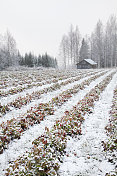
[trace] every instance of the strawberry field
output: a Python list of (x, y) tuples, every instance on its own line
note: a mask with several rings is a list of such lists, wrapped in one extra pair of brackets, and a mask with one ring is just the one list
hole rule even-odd
[(116, 168), (117, 150), (117, 140), (116, 135), (117, 127), (116, 123), (117, 117), (117, 69), (75, 70), (63, 71), (51, 69), (44, 69), (40, 70), (14, 71), (6, 71), (0, 72), (0, 170), (1, 176), (5, 175), (8, 176), (10, 175), (21, 176), (25, 175), (30, 176), (56, 176), (54, 175), (63, 176), (79, 175), (84, 176), (95, 176), (99, 175), (106, 176), (113, 176), (117, 174)]

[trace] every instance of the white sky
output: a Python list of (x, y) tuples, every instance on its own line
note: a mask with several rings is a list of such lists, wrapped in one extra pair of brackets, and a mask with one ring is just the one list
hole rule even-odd
[(18, 48), (22, 54), (31, 51), (35, 54), (41, 54), (47, 51), (49, 55), (57, 56), (58, 51), (60, 42), (63, 35), (68, 33), (70, 25), (72, 23), (75, 27), (77, 24), (82, 35), (89, 34), (93, 31), (98, 20), (101, 19), (104, 24), (108, 19), (111, 14), (117, 15), (117, 0), (0, 0), (0, 33), (2, 34), (8, 29), (16, 40)]

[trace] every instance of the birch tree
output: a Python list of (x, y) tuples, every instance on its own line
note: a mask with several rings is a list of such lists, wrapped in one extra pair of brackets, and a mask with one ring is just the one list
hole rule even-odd
[(70, 64), (73, 65), (74, 57), (74, 49), (75, 43), (74, 38), (75, 40), (74, 33), (73, 25), (71, 25), (70, 28), (69, 35), (68, 33), (69, 41), (69, 51), (70, 57), (71, 61), (70, 59)]
[(74, 64), (78, 63), (79, 61), (79, 54), (81, 42), (81, 36), (77, 25), (76, 27), (75, 33), (75, 37), (74, 41), (75, 39), (74, 50)]
[(78, 28), (77, 25), (75, 31), (72, 25), (70, 27), (70, 32), (69, 30), (68, 34), (63, 36), (60, 44), (59, 53), (60, 59), (61, 57), (64, 65), (64, 68), (66, 68), (70, 66), (70, 67), (74, 67), (79, 60), (79, 54), (80, 46), (81, 36)]
[(115, 16), (113, 15), (112, 15), (107, 22), (105, 33), (105, 63), (107, 64), (104, 64), (108, 67), (113, 67), (117, 66), (117, 20)]
[(97, 62), (98, 68), (104, 67), (104, 44), (103, 46), (104, 42), (103, 29), (103, 25), (101, 21), (99, 20), (93, 33), (92, 34), (92, 44), (91, 42), (92, 46), (92, 56), (93, 60), (95, 60)]
[(4, 36), (4, 50), (6, 54), (6, 57), (8, 66), (17, 65), (18, 63), (18, 52), (16, 48), (16, 41), (15, 40), (9, 31), (7, 31)]
[(68, 38), (65, 34), (62, 38), (60, 45), (60, 47), (59, 52), (61, 53), (59, 53), (61, 58), (62, 58), (65, 70), (67, 66), (68, 64), (69, 66), (69, 52), (68, 54), (69, 50), (68, 46), (69, 48), (68, 44), (69, 46), (68, 42)]
[(5, 68), (11, 66), (15, 66), (19, 64), (18, 50), (17, 50), (16, 46), (16, 42), (12, 35), (11, 35), (9, 31), (7, 31), (4, 35), (0, 35), (0, 66), (1, 68)]

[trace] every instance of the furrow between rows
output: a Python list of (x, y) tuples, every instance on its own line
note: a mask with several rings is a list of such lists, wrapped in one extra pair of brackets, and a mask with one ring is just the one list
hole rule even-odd
[[(14, 86), (16, 87), (20, 85), (22, 86), (23, 85), (27, 85), (25, 84), (29, 85), (34, 83), (46, 81), (47, 82), (61, 80), (61, 79), (63, 80), (69, 77), (69, 78), (71, 77), (75, 77), (79, 74), (81, 74), (85, 72), (89, 73), (89, 70), (83, 71), (77, 70), (73, 71), (75, 70), (66, 71), (62, 72), (64, 71), (57, 70), (57, 73), (56, 70), (49, 69), (48, 71), (48, 69), (44, 71), (40, 70), (39, 72), (38, 70), (34, 71), (35, 70), (31, 71), (24, 71), (12, 72), (14, 71), (8, 72), (9, 71), (5, 72), (0, 72), (0, 90), (5, 88), (7, 89), (10, 85), (10, 87)], [(94, 71), (93, 69), (92, 71)]]
[[(85, 121), (81, 127), (82, 131), (82, 135), (81, 136), (73, 137), (68, 137), (67, 140), (66, 154), (64, 157), (63, 162), (59, 170), (59, 175), (69, 176), (73, 175), (74, 176), (78, 175), (81, 176), (91, 176), (104, 175), (114, 168), (114, 163), (109, 162), (106, 157), (107, 153), (106, 151), (104, 154), (102, 146), (102, 141), (106, 141), (107, 135), (106, 137), (105, 130), (105, 126), (108, 122), (109, 118), (109, 112), (112, 104), (113, 92), (114, 89), (116, 85), (117, 79), (117, 73), (116, 73), (111, 81), (106, 88), (100, 95), (99, 101), (96, 102), (94, 108), (93, 113), (87, 115), (86, 113), (85, 117)], [(107, 148), (106, 147), (107, 145), (105, 145), (105, 152)]]
[[(68, 79), (64, 81), (60, 81), (57, 83), (53, 83), (55, 84), (51, 83), (49, 86), (48, 84), (40, 87), (35, 88), (29, 91), (28, 89), (26, 92), (25, 92), (18, 94), (20, 95), (5, 98), (4, 100), (4, 98), (1, 100), (2, 104), (0, 106), (1, 106), (0, 109), (1, 113), (4, 114), (8, 111), (9, 111), (14, 108), (19, 108), (19, 109), (24, 105), (28, 104), (34, 100), (36, 99), (36, 100), (40, 98), (42, 94), (54, 91), (55, 90), (60, 89), (61, 87), (79, 80), (86, 76), (87, 75), (83, 75), (79, 76), (75, 77), (77, 78), (72, 79)], [(92, 73), (88, 74), (91, 75), (92, 75)]]
[[(69, 101), (65, 104), (68, 106), (65, 106), (70, 108), (70, 102), (72, 102), (72, 107), (73, 105), (73, 104), (77, 102), (78, 100), (79, 98), (79, 100), (84, 97), (86, 93), (88, 93), (91, 88), (95, 86), (95, 85), (106, 77), (106, 76), (110, 73), (106, 74), (100, 78), (96, 79), (96, 81), (93, 81), (88, 87), (81, 91), (80, 91), (78, 95), (76, 94), (77, 96), (72, 97), (72, 100)], [(16, 150), (18, 150), (18, 146), (14, 141), (14, 144), (9, 147), (8, 151), (7, 151), (5, 151), (1, 156), (1, 160), (3, 156), (3, 160), (5, 160), (6, 157), (9, 160), (9, 157), (12, 161), (13, 157), (17, 156), (17, 154), (20, 154), (20, 152)], [(56, 114), (52, 117), (54, 117), (52, 120), (54, 119), (54, 121), (58, 118), (57, 115), (58, 115), (57, 113), (60, 112), (62, 108), (61, 106), (61, 109), (58, 109), (58, 112), (56, 110)], [(51, 125), (52, 124), (52, 126), (54, 122), (53, 121), (50, 125), (50, 123), (46, 123), (49, 122), (50, 118), (50, 116), (47, 120), (47, 121), (45, 119), (46, 124), (45, 122), (46, 125), (45, 126), (49, 124), (50, 127)], [(42, 128), (40, 128), (41, 126), (41, 124), (43, 125), (42, 126), (45, 124), (43, 123), (44, 124), (41, 123), (38, 127), (37, 128), (39, 132), (42, 130), (42, 132), (43, 132)], [(31, 138), (30, 134), (28, 139), (29, 141), (30, 144), (32, 142), (30, 136)], [(24, 143), (25, 152), (26, 150), (26, 145), (24, 141), (23, 145)], [(36, 136), (37, 135), (39, 135), (39, 133), (35, 135), (35, 137), (33, 135), (33, 140)], [(14, 151), (16, 152), (14, 156), (13, 154), (12, 152), (13, 152)], [(32, 134), (35, 134), (35, 131), (32, 131)], [(3, 165), (5, 165), (5, 163), (9, 162), (7, 161), (5, 161)], [(11, 153), (12, 155), (13, 156), (9, 156), (9, 153)], [(63, 106), (63, 112), (65, 109), (63, 104)], [(18, 143), (21, 143), (20, 139)], [(22, 148), (21, 152), (22, 154), (23, 149)], [(61, 114), (62, 115), (64, 112), (61, 113)], [(40, 129), (40, 131), (39, 131), (39, 127)], [(16, 147), (16, 148), (13, 147), (17, 146)], [(31, 131), (30, 128), (29, 130)], [(11, 149), (11, 152), (9, 152), (10, 151)], [(36, 129), (36, 126), (35, 127)]]
[(105, 128), (106, 132), (107, 138), (102, 141), (104, 152), (105, 157), (108, 162), (112, 165), (114, 166), (109, 170), (106, 172), (105, 176), (116, 176), (117, 174), (117, 164), (116, 166), (117, 158), (117, 84), (115, 88), (115, 90), (114, 87), (115, 86), (112, 86), (114, 90), (113, 100), (112, 99), (112, 104), (110, 112), (109, 117), (108, 123)]
[[(78, 84), (82, 84), (81, 83), (86, 80), (91, 76), (87, 76), (89, 77), (86, 77), (82, 79), (78, 78), (80, 79), (77, 81), (72, 82), (74, 83), (68, 83), (67, 85), (63, 86), (62, 85), (60, 89), (58, 89), (58, 85), (57, 87), (54, 86), (55, 91), (50, 90), (52, 91), (48, 93), (46, 93), (41, 95), (40, 99), (34, 100), (30, 103), (21, 107), (20, 109), (14, 109), (10, 112), (9, 112), (6, 114), (2, 116), (1, 115), (0, 122), (0, 123), (4, 121), (4, 122), (11, 119), (15, 117), (23, 116), (24, 114), (25, 113), (33, 107), (40, 103), (45, 103), (51, 100), (53, 96), (54, 97), (56, 94), (57, 96), (64, 91), (66, 91), (68, 89), (74, 88), (72, 87)], [(106, 72), (102, 72), (103, 75)], [(43, 94), (43, 89), (41, 90), (42, 92)], [(99, 73), (95, 75), (101, 74)], [(58, 90), (56, 90), (57, 88)]]
[[(17, 107), (20, 107), (21, 103), (19, 106), (16, 104), (18, 104), (18, 100), (20, 100), (20, 99), (22, 100), (22, 104), (25, 103), (29, 102), (31, 98), (34, 99), (34, 98), (38, 98), (40, 94), (39, 95), (39, 91), (41, 94), (41, 92), (44, 88), (46, 92), (50, 89), (52, 89), (53, 86), (55, 90), (55, 87), (65, 85), (69, 83), (71, 83), (75, 81), (77, 81), (82, 78), (89, 75), (99, 73), (97, 72), (91, 72), (93, 73), (89, 73), (87, 74), (85, 73), (74, 78), (70, 78), (63, 80), (59, 80), (55, 83), (52, 83), (50, 79), (50, 83), (48, 84), (43, 84), (39, 86), (39, 85), (35, 87), (34, 87), (31, 89), (28, 88), (28, 89), (24, 91), (24, 89), (22, 89), (22, 92), (21, 90), (19, 94), (16, 90), (16, 92), (15, 95), (10, 95), (9, 93), (9, 96), (2, 98), (1, 99), (1, 107), (3, 106), (5, 109), (5, 106), (8, 106), (8, 104), (12, 103), (12, 106)], [(22, 99), (27, 100), (27, 102), (23, 101)], [(31, 95), (32, 93), (32, 97)]]
[[(30, 89), (34, 87), (34, 88), (48, 84), (55, 83), (67, 80), (72, 78), (73, 79), (78, 76), (83, 75), (81, 74), (86, 74), (86, 72), (83, 73), (79, 72), (76, 76), (68, 75), (67, 77), (67, 74), (64, 78), (64, 76), (60, 78), (56, 78), (52, 79), (51, 76), (48, 80), (44, 80), (44, 82), (42, 78), (41, 82), (37, 82), (39, 81), (35, 79), (34, 83), (33, 81), (30, 81), (28, 79), (26, 84), (21, 83), (23, 84), (21, 86), (19, 81), (19, 84), (17, 81), (17, 86), (15, 87), (8, 88), (4, 90), (0, 89), (0, 97), (5, 97), (9, 95), (13, 95), (19, 93), (28, 89), (30, 90)], [(92, 73), (98, 72), (96, 70), (94, 71), (92, 71)], [(87, 74), (91, 72), (91, 71), (87, 71)]]
[(73, 95), (75, 94), (81, 90), (85, 88), (86, 84), (88, 86), (92, 80), (93, 80), (101, 76), (102, 75), (104, 75), (104, 73), (102, 73), (97, 75), (96, 75), (92, 77), (87, 80), (86, 80), (80, 84), (76, 85), (71, 89), (69, 89), (61, 94), (60, 94), (56, 97), (52, 98), (52, 100), (47, 103), (42, 103), (37, 105), (37, 107), (34, 107), (29, 110), (26, 115), (22, 116), (23, 117), (14, 118), (10, 120), (5, 123), (3, 122), (0, 126), (0, 137), (2, 145), (1, 146), (0, 153), (2, 153), (3, 149), (6, 149), (11, 140), (15, 139), (20, 138), (21, 134), (31, 126), (35, 125), (33, 124), (38, 124), (48, 115), (53, 115), (55, 111), (55, 109), (54, 105), (59, 106), (59, 107), (67, 101), (72, 97), (72, 93)]

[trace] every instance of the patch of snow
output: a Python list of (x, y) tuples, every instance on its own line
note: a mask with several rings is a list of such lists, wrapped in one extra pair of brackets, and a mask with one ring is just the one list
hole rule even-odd
[(92, 65), (97, 65), (97, 63), (90, 59), (84, 59), (84, 60)]

